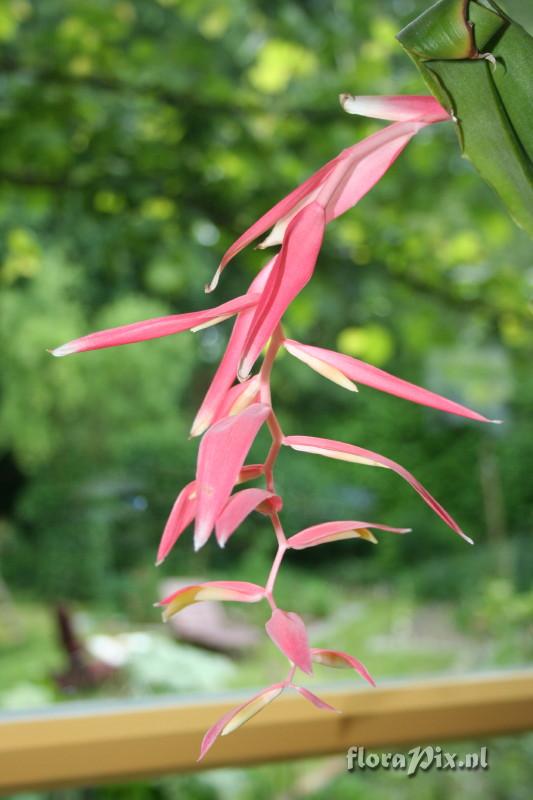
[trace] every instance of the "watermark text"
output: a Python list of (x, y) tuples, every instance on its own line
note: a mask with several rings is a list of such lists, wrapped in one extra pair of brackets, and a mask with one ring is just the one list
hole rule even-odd
[(438, 746), (418, 746), (411, 749), (406, 753), (398, 752), (376, 752), (366, 751), (364, 747), (351, 746), (346, 753), (347, 769), (349, 771), (379, 768), (405, 772), (408, 777), (413, 777), (419, 771), (426, 771), (433, 768), (439, 770), (470, 770), (489, 769), (487, 746), (482, 746), (478, 752), (468, 753), (462, 755), (444, 750)]

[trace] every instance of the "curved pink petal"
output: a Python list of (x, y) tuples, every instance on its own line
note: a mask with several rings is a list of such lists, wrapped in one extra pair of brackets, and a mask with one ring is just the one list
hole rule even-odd
[(314, 201), (301, 210), (292, 221), (287, 229), (282, 248), (257, 306), (243, 349), (242, 359), (239, 369), (239, 378), (246, 379), (262, 349), (272, 334), (289, 305), (309, 281), (313, 273), (323, 238), (325, 223), (324, 208)]
[(301, 207), (302, 201), (307, 202), (311, 193), (322, 184), (323, 180), (330, 174), (340, 159), (344, 158), (344, 151), (324, 165), (316, 172), (263, 215), (234, 242), (226, 252), (223, 257), (213, 279), (206, 291), (213, 291), (217, 286), (221, 273), (229, 261), (240, 251), (274, 225), (290, 211)]
[(390, 374), (376, 367), (354, 358), (340, 353), (319, 347), (302, 344), (294, 340), (288, 339), (283, 342), (288, 352), (321, 374), (337, 382), (336, 378), (328, 374), (329, 367), (353, 381), (416, 403), (461, 416), (484, 422), (499, 422), (495, 420), (490, 420), (478, 413), (456, 402)]
[(158, 550), (157, 557), (156, 566), (160, 565), (165, 559), (177, 540), (188, 526), (193, 520), (196, 512), (197, 499), (196, 494), (196, 482), (194, 479), (181, 490), (174, 504), (164, 529)]
[(395, 123), (385, 127), (343, 151), (338, 157), (332, 169), (308, 197), (279, 220), (260, 246), (262, 248), (282, 243), (289, 224), (304, 205), (316, 200), (326, 207), (326, 223), (330, 222), (355, 205), (380, 179), (400, 154), (414, 135), (429, 123), (408, 121)]
[(263, 489), (257, 488), (251, 488), (242, 490), (231, 496), (228, 502), (219, 516), (216, 522), (216, 538), (222, 548), (230, 537), (252, 511), (256, 509), (258, 505), (271, 498), (276, 497), (273, 493)]
[(383, 176), (401, 153), (414, 135), (429, 123), (423, 122), (396, 122), (380, 130), (361, 141), (348, 150), (347, 167), (343, 179), (339, 184), (326, 209), (326, 219), (328, 223), (341, 215), (358, 203)]
[(255, 403), (233, 417), (226, 417), (210, 428), (204, 435), (199, 447), (196, 478), (198, 498), (194, 537), (195, 550), (199, 548), (208, 540), (218, 515), (225, 505), (236, 482), (249, 450), (261, 426), (271, 412), (270, 405)]
[(431, 96), (407, 95), (373, 96), (358, 96), (347, 94), (341, 94), (339, 98), (342, 107), (347, 113), (391, 121), (416, 121), (432, 123), (451, 119), (449, 113)]
[(262, 690), (255, 695), (250, 699), (223, 715), (206, 733), (202, 741), (198, 761), (202, 760), (208, 751), (220, 735), (224, 736), (232, 732), (241, 726), (279, 696), (285, 687), (285, 683), (277, 683)]
[(277, 607), (273, 612), (271, 618), (266, 624), (266, 631), (273, 642), (292, 663), (308, 674), (312, 673), (311, 657), (305, 625), (302, 619), (295, 612), (285, 612)]
[(473, 544), (472, 540), (463, 532), (457, 523), (450, 515), (415, 477), (403, 467), (390, 459), (371, 451), (343, 442), (316, 437), (302, 436), (288, 436), (283, 439), (283, 444), (300, 451), (312, 453), (332, 458), (391, 469), (407, 481), (433, 511), (453, 530), (469, 543)]
[(231, 601), (247, 603), (257, 603), (265, 597), (265, 588), (253, 583), (240, 581), (212, 581), (183, 587), (155, 604), (158, 607), (163, 607), (163, 619), (167, 621), (172, 616), (184, 608), (192, 604), (203, 601)]
[[(216, 287), (221, 273), (226, 265), (237, 253), (270, 228), (273, 232), (260, 244), (261, 248), (281, 243), (286, 229), (290, 221), (302, 208), (315, 200), (325, 183), (339, 164), (354, 154), (359, 165), (353, 169), (342, 201), (332, 206), (327, 217), (329, 221), (357, 202), (380, 178), (406, 145), (412, 135), (425, 125), (450, 118), (447, 112), (431, 97), (414, 96), (377, 98), (352, 98), (348, 95), (343, 95), (350, 108), (362, 108), (363, 99), (368, 115), (379, 116), (396, 120), (401, 124), (415, 127), (393, 128), (378, 132), (344, 151), (327, 163), (307, 180), (279, 202), (258, 220), (227, 250), (207, 291), (211, 291)], [(376, 152), (373, 162), (367, 165), (361, 163)]]
[(324, 523), (309, 527), (288, 538), (288, 546), (292, 549), (300, 550), (326, 543), (353, 538), (362, 538), (374, 543), (377, 541), (368, 529), (371, 528), (401, 534), (411, 531), (407, 528), (397, 528), (379, 524), (359, 521), (344, 520)]
[(340, 713), (340, 711), (304, 687), (298, 686), (291, 684), (291, 686), (297, 690), (302, 696), (318, 708), (322, 710), (330, 711), (336, 713)]
[(326, 649), (312, 648), (311, 653), (312, 661), (327, 666), (337, 668), (351, 668), (358, 672), (368, 683), (374, 687), (377, 685), (363, 664), (352, 656), (344, 652)]
[[(191, 429), (191, 436), (201, 435), (212, 424), (237, 376), (237, 372), (242, 350), (248, 334), (249, 329), (254, 317), (254, 308), (249, 308), (238, 315), (228, 342), (226, 349), (196, 416)], [(253, 295), (262, 293), (274, 266), (276, 258), (274, 256), (258, 274), (250, 285), (247, 294)]]
[(81, 352), (128, 344), (166, 336), (203, 326), (208, 323), (218, 322), (256, 305), (260, 295), (254, 293), (250, 293), (234, 299), (217, 307), (200, 311), (150, 319), (93, 333), (74, 340), (50, 351), (52, 355), (58, 357)]

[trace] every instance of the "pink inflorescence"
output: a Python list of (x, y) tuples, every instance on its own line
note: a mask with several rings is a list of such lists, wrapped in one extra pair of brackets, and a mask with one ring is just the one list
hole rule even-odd
[[(221, 718), (204, 736), (199, 758), (203, 758), (218, 736), (231, 733), (291, 686), (320, 709), (336, 710), (293, 680), (297, 669), (311, 674), (313, 663), (356, 670), (371, 686), (375, 683), (361, 662), (345, 652), (310, 647), (304, 622), (295, 612), (279, 609), (274, 598), (275, 582), (285, 553), (348, 538), (377, 541), (371, 530), (404, 534), (410, 529), (353, 520), (335, 520), (315, 525), (286, 538), (280, 516), (283, 501), (276, 492), (274, 470), (282, 445), (299, 451), (392, 470), (410, 484), (432, 510), (454, 531), (471, 543), (457, 523), (413, 475), (391, 459), (352, 444), (309, 436), (283, 435), (271, 399), (270, 376), (277, 353), (282, 348), (325, 377), (354, 392), (357, 382), (423, 405), (479, 421), (491, 421), (464, 406), (346, 355), (285, 338), (281, 323), (285, 311), (313, 276), (326, 225), (358, 202), (385, 173), (416, 132), (427, 125), (449, 119), (447, 112), (431, 97), (401, 96), (376, 98), (341, 95), (341, 103), (346, 111), (389, 120), (393, 123), (340, 153), (260, 218), (227, 250), (207, 291), (212, 291), (229, 261), (256, 238), (269, 232), (258, 248), (280, 245), (279, 251), (264, 266), (244, 295), (209, 310), (153, 319), (91, 334), (52, 350), (55, 356), (120, 345), (205, 327), (237, 315), (228, 345), (191, 428), (191, 436), (201, 436), (195, 477), (178, 495), (164, 530), (156, 559), (161, 564), (189, 524), (194, 523), (194, 547), (199, 550), (214, 533), (221, 547), (254, 509), (270, 519), (277, 542), (277, 551), (264, 586), (241, 581), (215, 581), (186, 586), (160, 602), (165, 620), (190, 604), (206, 600), (236, 601), (247, 603), (266, 601), (272, 610), (265, 632), (290, 662), (287, 678), (266, 688)], [(246, 464), (246, 457), (262, 426), (267, 426), (272, 442), (263, 464)], [(234, 492), (236, 485), (260, 478), (264, 480), (265, 488), (244, 488)], [(262, 352), (266, 351), (260, 367), (253, 373)]]

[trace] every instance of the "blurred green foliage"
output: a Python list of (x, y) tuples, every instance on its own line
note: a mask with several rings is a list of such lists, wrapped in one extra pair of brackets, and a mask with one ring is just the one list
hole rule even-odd
[[(256, 0), (68, 0), (11, 0), (0, 6), (0, 178), (0, 332), (3, 356), (0, 401), (0, 477), (4, 485), (0, 534), (2, 571), (9, 585), (27, 594), (121, 603), (152, 561), (162, 527), (177, 491), (193, 475), (196, 443), (187, 440), (188, 428), (224, 347), (228, 327), (55, 361), (45, 350), (94, 329), (170, 312), (198, 309), (210, 301), (201, 291), (227, 245), (256, 217), (322, 163), (381, 124), (344, 115), (337, 104), (338, 92), (375, 93), (425, 92), (420, 78), (393, 38), (396, 31), (426, 6), (425, 0), (330, 1)], [(300, 566), (316, 569), (337, 565), (346, 582), (368, 569), (373, 576), (392, 576), (417, 561), (438, 564), (424, 591), (443, 595), (455, 579), (442, 568), (443, 556), (469, 565), (467, 570), (495, 569), (525, 587), (533, 560), (525, 539), (533, 521), (531, 377), (531, 254), (526, 236), (514, 227), (495, 197), (459, 155), (453, 129), (444, 124), (422, 132), (383, 180), (358, 207), (330, 226), (314, 280), (286, 314), (287, 333), (303, 341), (342, 349), (505, 420), (499, 428), (466, 423), (363, 388), (355, 398), (284, 355), (274, 371), (274, 396), (286, 431), (345, 439), (384, 453), (411, 468), (479, 543), (471, 554), (394, 475), (286, 452), (280, 461), (280, 486), (287, 496), (284, 517), (289, 532), (326, 519), (359, 516), (415, 528), (411, 536), (366, 549), (340, 544), (326, 551), (299, 554)], [(193, 559), (186, 534), (165, 570), (215, 573), (228, 570), (242, 578), (265, 569), (273, 546), (254, 517), (223, 556), (209, 547)], [(266, 258), (250, 248), (226, 271), (216, 303), (239, 293)], [(135, 598), (139, 615), (148, 614), (153, 597)], [(512, 554), (505, 562), (497, 556), (503, 546)]]
[[(95, 329), (161, 314), (194, 310), (239, 294), (266, 259), (249, 248), (226, 271), (215, 300), (201, 291), (229, 243), (262, 212), (328, 159), (381, 124), (342, 114), (337, 94), (424, 93), (425, 87), (393, 35), (428, 5), (427, 0), (269, 0), (6, 0), (0, 4), (0, 339), (3, 361), (0, 389), (0, 554), (2, 575), (15, 597), (25, 637), (5, 648), (0, 688), (21, 684), (10, 705), (41, 703), (27, 692), (51, 692), (50, 673), (62, 665), (48, 614), (36, 605), (40, 598), (84, 601), (106, 632), (115, 633), (109, 609), (118, 610), (136, 626), (160, 619), (151, 606), (162, 573), (263, 580), (273, 552), (271, 533), (259, 517), (250, 518), (223, 554), (210, 545), (194, 556), (188, 533), (159, 572), (152, 566), (159, 535), (177, 491), (193, 476), (197, 442), (186, 439), (191, 422), (225, 345), (229, 323), (202, 332), (54, 361), (45, 350)], [(349, 648), (381, 676), (522, 662), (531, 656), (523, 634), (531, 614), (533, 491), (532, 265), (530, 243), (507, 217), (498, 200), (459, 155), (454, 131), (445, 124), (421, 132), (378, 186), (354, 209), (329, 227), (315, 277), (286, 315), (287, 333), (307, 343), (341, 349), (506, 421), (503, 426), (480, 426), (361, 388), (357, 397), (330, 384), (285, 354), (274, 371), (274, 397), (286, 432), (341, 438), (386, 454), (413, 470), (478, 542), (473, 549), (449, 532), (395, 475), (294, 453), (281, 454), (279, 484), (285, 499), (284, 519), (288, 533), (327, 519), (361, 517), (415, 528), (409, 537), (382, 539), (378, 547), (350, 541), (291, 555), (278, 581), (279, 603), (287, 605), (296, 592), (304, 616), (335, 627), (335, 637), (324, 630), (317, 638)], [(466, 789), (469, 797), (526, 797), (533, 743), (527, 738), (493, 744), (490, 775), (429, 775), (408, 783), (387, 775), (340, 775), (308, 797), (448, 797)], [(232, 798), (295, 796), (303, 773), (317, 766), (292, 764), (102, 789), (53, 793), (53, 797)], [(456, 632), (441, 634), (446, 647), (415, 648), (409, 636), (425, 625), (419, 597), (455, 605), (465, 647), (456, 647)], [(274, 651), (263, 646), (240, 669), (241, 684), (272, 678)], [(432, 605), (429, 627), (440, 635), (445, 620)], [(245, 615), (263, 623), (260, 608)], [(267, 437), (253, 451), (260, 458)], [(346, 605), (351, 617), (335, 617)]]

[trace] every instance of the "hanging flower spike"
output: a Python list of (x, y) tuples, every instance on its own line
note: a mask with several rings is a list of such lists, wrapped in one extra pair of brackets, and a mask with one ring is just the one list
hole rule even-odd
[(256, 402), (237, 415), (223, 419), (210, 428), (204, 435), (199, 447), (196, 478), (198, 499), (194, 536), (194, 546), (196, 551), (203, 546), (209, 537), (218, 516), (228, 500), (250, 448), (261, 426), (271, 412), (270, 406)]
[(376, 367), (349, 356), (319, 347), (305, 345), (290, 339), (285, 339), (283, 345), (288, 352), (323, 376), (341, 385), (343, 379), (353, 386), (353, 381), (396, 396), (414, 403), (434, 408), (449, 413), (479, 421), (499, 424), (501, 420), (491, 420), (460, 404), (388, 373)]
[(469, 543), (473, 545), (473, 540), (466, 535), (451, 516), (415, 477), (402, 466), (391, 460), (372, 451), (342, 442), (323, 438), (306, 436), (288, 436), (283, 439), (283, 444), (297, 450), (325, 456), (336, 459), (391, 469), (407, 481), (433, 511), (453, 530)]
[(379, 524), (357, 521), (332, 521), (307, 528), (290, 537), (287, 542), (289, 549), (300, 550), (326, 543), (343, 540), (360, 538), (374, 543), (378, 541), (368, 528), (402, 534), (410, 532), (410, 528), (397, 528)]
[(265, 589), (257, 584), (241, 581), (212, 581), (193, 585), (181, 588), (154, 605), (163, 608), (163, 618), (165, 622), (181, 610), (192, 604), (203, 601), (231, 601), (247, 603), (257, 603), (265, 597)]
[(224, 736), (234, 731), (240, 727), (274, 700), (281, 694), (287, 684), (283, 683), (277, 683), (262, 690), (253, 697), (225, 714), (207, 731), (202, 741), (198, 761), (201, 761), (219, 736)]
[(241, 296), (214, 308), (190, 313), (174, 315), (150, 319), (93, 333), (71, 341), (50, 351), (52, 355), (59, 357), (92, 350), (124, 345), (166, 336), (218, 323), (244, 310), (255, 306), (259, 299), (259, 294), (253, 293)]
[[(218, 738), (235, 730), (272, 701), (289, 685), (320, 709), (337, 711), (306, 688), (291, 683), (296, 667), (311, 675), (313, 662), (333, 667), (352, 668), (372, 685), (376, 685), (363, 664), (345, 652), (310, 647), (304, 622), (296, 613), (280, 610), (274, 600), (274, 587), (286, 550), (300, 550), (334, 541), (357, 538), (378, 542), (371, 529), (403, 534), (411, 529), (350, 520), (337, 520), (308, 527), (287, 539), (278, 513), (283, 505), (274, 488), (274, 466), (282, 444), (297, 450), (392, 470), (409, 483), (428, 505), (450, 528), (472, 543), (455, 521), (411, 473), (394, 461), (364, 448), (333, 440), (304, 436), (284, 436), (271, 406), (269, 382), (272, 366), (280, 346), (317, 372), (353, 392), (360, 383), (407, 400), (479, 421), (494, 422), (459, 404), (349, 356), (283, 338), (280, 322), (288, 307), (312, 277), (327, 224), (355, 205), (382, 177), (417, 132), (428, 125), (452, 118), (433, 97), (409, 96), (376, 97), (340, 95), (341, 105), (346, 112), (386, 120), (392, 123), (341, 152), (270, 209), (235, 241), (224, 255), (207, 292), (214, 290), (228, 261), (254, 240), (266, 234), (258, 249), (281, 245), (281, 249), (265, 266), (250, 285), (246, 294), (209, 310), (156, 318), (90, 334), (50, 351), (56, 356), (127, 344), (191, 330), (197, 331), (237, 314), (225, 352), (192, 425), (191, 436), (204, 434), (198, 450), (196, 477), (178, 495), (164, 529), (156, 562), (161, 564), (183, 532), (194, 520), (194, 548), (202, 547), (214, 531), (221, 547), (254, 509), (270, 517), (278, 547), (265, 586), (242, 581), (211, 581), (182, 588), (155, 604), (162, 607), (165, 621), (193, 603), (216, 600), (255, 603), (265, 599), (273, 610), (265, 628), (272, 641), (291, 664), (288, 678), (263, 690), (223, 716), (204, 736), (199, 761)], [(244, 461), (263, 423), (267, 420), (272, 442), (264, 463), (244, 466)], [(236, 484), (261, 476), (265, 477), (267, 489), (250, 488), (231, 494)], [(470, 46), (479, 23), (471, 25), (462, 13), (462, 32)], [(270, 339), (260, 374), (250, 377), (255, 363)], [(460, 11), (466, 0), (454, 0)]]
[[(196, 416), (189, 434), (193, 437), (203, 434), (220, 414), (220, 409), (226, 398), (229, 391), (237, 377), (238, 366), (240, 361), (242, 352), (254, 315), (254, 310), (252, 306), (238, 315), (226, 349)], [(246, 295), (254, 296), (263, 292), (276, 260), (274, 256), (258, 274), (251, 284)]]
[(283, 245), (261, 297), (254, 311), (254, 315), (243, 350), (238, 376), (242, 380), (247, 378), (256, 360), (267, 341), (271, 337), (287, 308), (312, 277), (323, 238), (325, 223), (324, 209), (318, 202), (314, 202), (297, 213), (287, 230)]
[(269, 491), (258, 488), (250, 488), (238, 492), (230, 497), (230, 499), (219, 516), (216, 522), (215, 531), (217, 541), (220, 547), (224, 547), (229, 538), (247, 517), (251, 513), (268, 500), (276, 500), (276, 511), (281, 508), (281, 499), (276, 495)]
[(311, 648), (311, 657), (313, 662), (326, 666), (336, 668), (351, 668), (358, 672), (372, 687), (377, 685), (365, 667), (361, 662), (345, 652), (326, 649)]
[(302, 619), (295, 612), (286, 612), (276, 607), (273, 611), (271, 618), (266, 624), (266, 630), (270, 638), (283, 654), (296, 666), (308, 674), (312, 673), (311, 655), (305, 625)]

